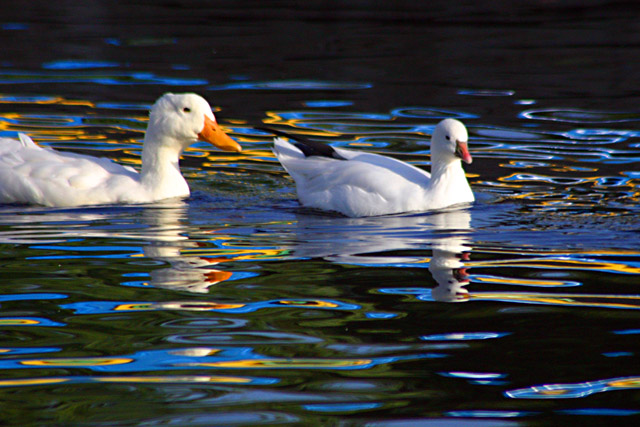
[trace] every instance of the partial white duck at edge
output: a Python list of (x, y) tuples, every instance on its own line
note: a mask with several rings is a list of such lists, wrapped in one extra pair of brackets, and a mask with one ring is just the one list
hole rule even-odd
[(71, 206), (129, 203), (148, 203), (171, 198), (189, 196), (189, 186), (179, 170), (179, 158), (184, 149), (198, 140), (206, 141), (225, 151), (241, 151), (241, 146), (221, 130), (207, 101), (197, 94), (177, 94), (167, 93), (157, 100), (151, 110), (147, 131), (145, 135), (142, 156), (142, 165), (140, 173), (130, 167), (121, 165), (108, 159), (55, 150), (37, 145), (25, 134), (19, 134), (20, 140), (0, 138), (0, 203), (29, 204), (60, 207)]
[[(295, 181), (299, 202), (306, 207), (337, 212), (350, 217), (374, 216), (417, 211), (436, 210), (459, 204), (474, 202), (475, 199), (460, 162), (471, 163), (472, 159), (468, 149), (468, 134), (466, 128), (459, 120), (445, 119), (437, 125), (431, 139), (431, 174), (423, 170), (401, 161), (381, 155), (332, 147), (321, 143), (305, 140), (291, 143), (279, 137), (275, 138), (273, 151), (282, 165)], [(282, 132), (270, 130), (277, 134)]]

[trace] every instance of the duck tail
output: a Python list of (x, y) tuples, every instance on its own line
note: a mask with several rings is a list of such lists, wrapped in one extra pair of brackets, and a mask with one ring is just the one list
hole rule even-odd
[(27, 134), (23, 133), (19, 133), (18, 135), (21, 143), (24, 148), (32, 149), (36, 149), (40, 148)]

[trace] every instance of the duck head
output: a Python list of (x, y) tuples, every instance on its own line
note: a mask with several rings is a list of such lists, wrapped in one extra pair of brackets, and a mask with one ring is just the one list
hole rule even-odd
[(156, 101), (151, 110), (149, 121), (148, 132), (152, 136), (164, 136), (158, 140), (165, 139), (179, 142), (181, 150), (199, 140), (207, 141), (221, 150), (238, 152), (242, 150), (240, 145), (223, 132), (218, 124), (210, 106), (206, 100), (197, 94), (192, 93), (180, 94), (166, 93)]
[(461, 160), (468, 164), (472, 163), (472, 158), (469, 152), (467, 143), (468, 139), (468, 133), (466, 128), (460, 121), (453, 119), (444, 119), (436, 127), (432, 136), (431, 143), (431, 151), (434, 162), (442, 162), (449, 163), (456, 160)]

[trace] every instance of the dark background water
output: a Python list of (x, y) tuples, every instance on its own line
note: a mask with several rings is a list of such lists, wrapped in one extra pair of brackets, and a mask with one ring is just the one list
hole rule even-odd
[[(627, 422), (639, 414), (638, 369), (640, 142), (639, 120), (640, 17), (634, 1), (552, 1), (496, 2), (273, 1), (3, 2), (0, 23), (0, 137), (26, 132), (45, 145), (110, 157), (136, 166), (148, 107), (163, 92), (199, 92), (215, 106), (218, 119), (246, 149), (241, 155), (213, 152), (200, 145), (186, 152), (181, 165), (194, 193), (185, 202), (147, 206), (50, 209), (9, 206), (0, 208), (0, 421), (10, 425), (255, 425), (259, 424), (374, 425), (549, 425)], [(428, 142), (432, 128), (443, 117), (460, 117), (468, 127), (474, 163), (466, 168), (478, 200), (471, 208), (444, 213), (349, 219), (299, 209), (293, 185), (269, 152), (270, 138), (252, 128), (265, 123), (295, 132), (308, 133), (333, 144), (391, 154), (421, 167), (429, 167)], [(442, 276), (457, 283), (453, 293), (439, 283)]]

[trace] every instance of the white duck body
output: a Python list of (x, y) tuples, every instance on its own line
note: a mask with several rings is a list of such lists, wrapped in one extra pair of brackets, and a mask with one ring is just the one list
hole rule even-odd
[(431, 140), (432, 174), (401, 161), (381, 155), (331, 147), (321, 155), (305, 153), (299, 148), (304, 142), (294, 145), (280, 138), (275, 139), (274, 152), (279, 161), (295, 181), (299, 200), (303, 206), (337, 212), (350, 217), (374, 216), (416, 211), (435, 210), (458, 204), (473, 202), (474, 197), (461, 165), (461, 160), (471, 164), (471, 158), (467, 146), (468, 133), (462, 123), (453, 119), (445, 119), (437, 125)]
[(185, 197), (190, 194), (188, 185), (179, 168), (179, 157), (184, 149), (199, 139), (207, 141), (224, 150), (231, 151), (240, 151), (241, 147), (220, 129), (207, 101), (195, 94), (168, 94), (162, 96), (152, 108), (143, 147), (141, 173), (136, 172), (133, 168), (115, 163), (109, 159), (59, 151), (38, 146), (27, 135), (20, 134), (20, 141), (6, 138), (0, 139), (0, 203), (31, 204), (55, 207), (128, 203), (148, 203), (175, 197)]

